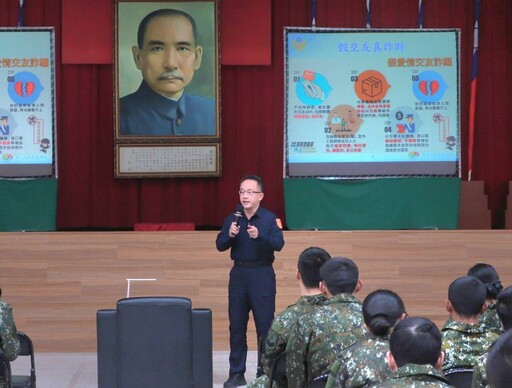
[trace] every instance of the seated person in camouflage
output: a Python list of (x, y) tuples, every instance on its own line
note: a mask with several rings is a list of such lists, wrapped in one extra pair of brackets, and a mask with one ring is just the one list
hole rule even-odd
[(495, 388), (510, 388), (512, 384), (512, 330), (510, 329), (500, 336), (500, 337), (491, 347), (489, 353), (487, 365), (487, 373), (490, 387)]
[[(9, 361), (14, 361), (20, 353), (20, 344), (15, 323), (13, 318), (12, 307), (7, 303), (1, 300), (0, 301), (0, 350)], [(0, 387), (2, 388), (7, 386), (0, 376)], [(0, 288), (0, 298), (2, 294), (2, 290)]]
[(369, 294), (363, 302), (362, 308), (365, 325), (368, 332), (364, 338), (341, 352), (331, 369), (326, 388), (363, 387), (385, 380), (390, 376), (391, 372), (386, 361), (386, 355), (389, 350), (389, 336), (395, 324), (406, 316), (404, 304), (401, 298), (391, 290), (376, 290)]
[[(509, 331), (512, 327), (512, 286), (509, 286), (499, 293), (496, 304), (496, 310), (505, 330)], [(477, 358), (473, 370), (472, 388), (484, 388), (489, 387), (486, 370), (488, 354), (487, 352)]]
[(477, 357), (485, 353), (493, 342), (498, 338), (498, 334), (487, 329), (480, 321), (480, 315), (485, 310), (486, 292), (486, 287), (481, 281), (474, 277), (470, 276), (464, 276), (456, 279), (450, 284), (448, 292), (448, 300), (446, 300), (446, 308), (450, 315), (442, 330), (443, 336), (443, 343), (442, 348), (445, 353), (445, 357), (443, 365), (443, 371), (459, 367), (473, 367)]
[(353, 261), (347, 258), (334, 258), (325, 262), (320, 269), (320, 276), (322, 280), (319, 287), (328, 298), (323, 304), (300, 317), (292, 331), (286, 350), (287, 354), (286, 373), (289, 387), (298, 388), (304, 387), (315, 378), (329, 373), (329, 368), (341, 351), (363, 338), (366, 333), (363, 319), (361, 302), (351, 294), (362, 289), (362, 282), (359, 278), (359, 270)]
[[(315, 247), (311, 247), (304, 250), (300, 255), (298, 259), (296, 279), (297, 278), (300, 290), (300, 296), (296, 303), (289, 306), (277, 316), (274, 319), (268, 333), (261, 359), (264, 374), (249, 384), (248, 387), (253, 388), (259, 387), (266, 388), (269, 386), (269, 378), (272, 366), (277, 356), (285, 350), (292, 329), (299, 316), (303, 315), (311, 309), (321, 304), (326, 300), (325, 296), (321, 293), (319, 286), (320, 282), (320, 268), (325, 262), (331, 258), (328, 252), (321, 248)], [(287, 386), (282, 382), (274, 381), (272, 386), (280, 388)]]
[(389, 367), (393, 372), (392, 376), (385, 381), (371, 386), (382, 388), (397, 388), (401, 387), (412, 388), (421, 387), (440, 388), (451, 387), (440, 370), (443, 363), (443, 354), (441, 350), (442, 336), (435, 324), (427, 318), (413, 317), (401, 320), (397, 323), (390, 337), (390, 350), (387, 354), (387, 360)]
[(487, 291), (486, 300), (486, 311), (482, 314), (480, 319), (488, 330), (494, 331), (499, 334), (503, 333), (504, 329), (496, 311), (496, 300), (499, 293), (504, 289), (496, 270), (491, 264), (479, 263), (469, 268), (467, 275), (478, 278), (486, 287)]

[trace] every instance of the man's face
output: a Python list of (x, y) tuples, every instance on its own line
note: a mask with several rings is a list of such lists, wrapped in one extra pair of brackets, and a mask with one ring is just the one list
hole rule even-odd
[(192, 25), (187, 18), (179, 16), (162, 16), (152, 19), (147, 26), (144, 36), (144, 40), (142, 50), (135, 45), (132, 49), (134, 58), (137, 68), (141, 70), (145, 82), (157, 93), (163, 96), (177, 99), (183, 94), (183, 90), (192, 80), (195, 70), (199, 69), (202, 57), (202, 47), (195, 44)]
[(258, 185), (257, 181), (251, 179), (247, 179), (242, 182), (240, 186), (240, 192), (243, 194), (239, 194), (241, 203), (246, 210), (251, 211), (256, 211), (264, 195)]

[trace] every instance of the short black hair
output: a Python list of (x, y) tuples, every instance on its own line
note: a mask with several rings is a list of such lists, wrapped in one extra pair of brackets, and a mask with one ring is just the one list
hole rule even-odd
[(256, 181), (260, 191), (262, 192), (264, 191), (264, 187), (262, 178), (260, 176), (256, 175), (245, 175), (245, 176), (241, 178), (240, 183), (242, 183), (247, 180), (252, 180)]
[(323, 264), (320, 270), (320, 275), (330, 293), (333, 295), (344, 293), (353, 293), (357, 285), (359, 277), (359, 273), (357, 265), (350, 259), (345, 257), (335, 257)]
[(421, 317), (410, 317), (399, 321), (395, 326), (390, 337), (390, 350), (398, 367), (401, 367), (407, 364), (429, 365), (436, 366), (438, 360), (440, 355), (442, 342), (442, 336), (438, 328), (431, 320)]
[(163, 8), (154, 11), (145, 16), (141, 21), (139, 25), (137, 36), (137, 42), (139, 49), (142, 49), (144, 42), (144, 36), (147, 30), (147, 26), (153, 19), (157, 17), (170, 16), (182, 16), (189, 20), (192, 26), (194, 39), (194, 44), (197, 44), (197, 28), (196, 23), (193, 17), (187, 13), (183, 11), (175, 9), (167, 8)]
[(479, 279), (486, 286), (488, 299), (496, 299), (499, 294), (503, 288), (503, 286), (499, 278), (499, 276), (496, 270), (492, 265), (484, 263), (479, 263), (469, 268), (467, 275), (475, 277)]
[(512, 380), (512, 330), (508, 330), (500, 336), (496, 342), (491, 345), (488, 355), (486, 368), (488, 381), (489, 385), (494, 388), (509, 388)]
[(298, 271), (301, 276), (302, 282), (306, 288), (318, 288), (319, 284), (321, 280), (320, 275), (320, 268), (325, 262), (331, 258), (330, 254), (325, 249), (317, 247), (308, 247), (299, 255), (298, 262)]
[(450, 284), (448, 292), (448, 298), (455, 312), (464, 317), (474, 317), (480, 313), (486, 300), (486, 287), (479, 279), (471, 276), (463, 276), (456, 279)]
[(512, 329), (512, 285), (502, 290), (498, 296), (496, 306), (496, 311), (506, 331), (507, 330)]
[(382, 337), (387, 335), (400, 318), (405, 312), (405, 307), (403, 302), (399, 295), (390, 290), (379, 289), (372, 292), (364, 299), (362, 308), (365, 324), (374, 335)]

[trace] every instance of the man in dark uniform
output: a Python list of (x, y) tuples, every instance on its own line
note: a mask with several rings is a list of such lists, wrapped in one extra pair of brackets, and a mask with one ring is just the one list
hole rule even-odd
[(231, 248), (230, 256), (234, 264), (230, 272), (229, 289), (230, 353), (230, 367), (229, 378), (224, 384), (224, 388), (241, 386), (247, 384), (245, 379), (247, 348), (247, 326), (251, 309), (253, 314), (258, 338), (267, 333), (274, 318), (276, 285), (275, 275), (272, 265), (275, 257), (273, 252), (282, 250), (284, 243), (281, 222), (273, 213), (262, 207), (260, 203), (264, 196), (262, 179), (258, 176), (248, 175), (241, 179), (239, 193), (241, 206), (239, 217), (231, 214), (225, 219), (221, 230), (216, 239), (216, 246), (219, 251), (224, 251)]

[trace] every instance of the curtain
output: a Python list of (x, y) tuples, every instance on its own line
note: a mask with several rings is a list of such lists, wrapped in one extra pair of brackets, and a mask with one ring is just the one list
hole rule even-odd
[[(265, 183), (265, 197), (262, 204), (284, 219), (283, 170), (284, 87), (283, 72), (283, 26), (310, 26), (311, 20), (309, 0), (273, 0), (271, 6), (271, 66), (223, 66), (221, 70), (222, 178), (114, 179), (113, 124), (113, 65), (61, 65), (62, 21), (61, 0), (27, 0), (25, 7), (25, 26), (55, 26), (57, 49), (57, 103), (58, 181), (57, 229), (90, 228), (129, 228), (138, 222), (193, 222), (199, 227), (215, 227), (220, 225), (225, 215), (233, 211), (238, 200), (237, 189), (241, 176), (251, 173), (262, 175)], [(512, 64), (512, 1), (496, 0), (481, 3), (479, 31), (480, 53), (475, 132), (474, 167), (472, 180), (484, 180), (492, 216), (493, 228), (503, 228), (512, 162), (512, 139), (510, 127), (510, 113), (512, 109), (512, 72), (507, 71)], [(423, 28), (461, 28), (461, 122), (463, 179), (467, 179), (467, 139), (473, 35), (473, 0), (425, 0)], [(363, 28), (365, 24), (365, 0), (322, 0), (317, 2), (317, 27)], [(416, 28), (418, 20), (417, 2), (406, 0), (372, 0), (372, 28)], [(18, 14), (18, 0), (0, 0), (0, 26), (16, 27)]]

